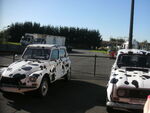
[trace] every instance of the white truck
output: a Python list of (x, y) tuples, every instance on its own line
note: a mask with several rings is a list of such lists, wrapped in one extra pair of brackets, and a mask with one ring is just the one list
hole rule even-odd
[(70, 76), (71, 62), (68, 56), (68, 54), (66, 50), (66, 47), (62, 46), (51, 45), (47, 44), (30, 44), (32, 45), (28, 45), (23, 54), (21, 60), (15, 62), (10, 65), (6, 68), (4, 68), (0, 69), (0, 90), (4, 92), (11, 92), (22, 93), (31, 91), (35, 91), (38, 95), (43, 96), (43, 97), (46, 96), (49, 89), (49, 84), (61, 78), (65, 78), (63, 79), (68, 80), (70, 79)]
[(63, 36), (57, 36), (42, 34), (34, 34), (36, 33), (33, 34), (29, 33), (25, 33), (25, 36), (22, 36), (21, 40), (20, 41), (21, 45), (28, 46), (26, 45), (33, 44), (56, 44), (62, 46), (66, 45), (65, 44), (65, 40), (67, 39)]

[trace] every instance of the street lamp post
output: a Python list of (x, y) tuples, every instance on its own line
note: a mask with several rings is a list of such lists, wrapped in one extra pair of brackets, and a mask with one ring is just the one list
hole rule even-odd
[(133, 28), (134, 14), (134, 0), (131, 0), (131, 12), (130, 19), (130, 23), (129, 36), (129, 49), (132, 49), (132, 44), (133, 32)]

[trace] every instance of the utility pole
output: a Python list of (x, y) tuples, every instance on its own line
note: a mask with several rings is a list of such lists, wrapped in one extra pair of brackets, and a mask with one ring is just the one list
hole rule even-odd
[(128, 48), (131, 49), (132, 49), (132, 44), (133, 32), (133, 28), (134, 14), (134, 0), (131, 0), (131, 12), (130, 19), (130, 23), (129, 36), (129, 44)]

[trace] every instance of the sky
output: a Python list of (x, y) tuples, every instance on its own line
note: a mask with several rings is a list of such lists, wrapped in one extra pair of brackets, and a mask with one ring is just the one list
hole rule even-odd
[[(109, 37), (117, 38), (121, 37), (125, 39), (127, 39), (129, 35), (130, 15), (131, 4), (131, 0), (0, 0), (0, 30), (4, 29), (9, 25), (16, 22), (25, 22), (27, 21), (41, 23), (39, 24), (43, 25), (64, 26), (85, 28), (99, 30), (99, 31), (102, 36), (103, 40), (108, 40), (111, 38)], [(143, 41), (147, 40), (149, 43), (150, 41), (150, 0), (135, 0), (135, 5), (134, 26), (133, 37), (138, 41)]]

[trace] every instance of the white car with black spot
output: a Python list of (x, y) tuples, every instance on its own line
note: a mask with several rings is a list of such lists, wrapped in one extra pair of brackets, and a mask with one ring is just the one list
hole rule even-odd
[(112, 112), (114, 109), (115, 108), (128, 109), (133, 110), (142, 109), (147, 97), (150, 93), (150, 52), (144, 50), (132, 49), (121, 49), (123, 50), (119, 50), (118, 53), (116, 60), (112, 68), (110, 78), (107, 87), (107, 101), (106, 103), (108, 112)]
[(42, 96), (46, 96), (48, 92), (50, 83), (51, 83), (61, 78), (65, 78), (63, 79), (68, 80), (70, 79), (71, 63), (70, 58), (69, 60), (68, 54), (66, 50), (66, 47), (62, 46), (53, 45), (43, 44), (35, 44), (27, 46), (27, 47), (24, 52), (21, 59), (13, 63), (6, 68), (2, 68), (0, 71), (0, 90), (4, 92), (11, 92), (22, 93), (31, 91), (35, 91), (38, 95)]

